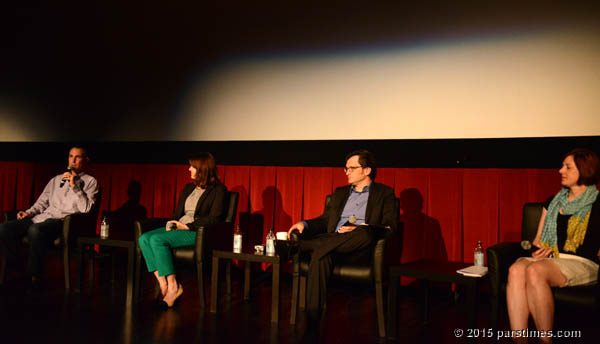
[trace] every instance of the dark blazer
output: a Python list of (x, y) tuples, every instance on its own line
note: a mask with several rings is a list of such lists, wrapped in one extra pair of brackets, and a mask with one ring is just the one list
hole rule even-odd
[[(386, 226), (390, 226), (394, 232), (397, 227), (397, 222), (398, 214), (396, 214), (395, 197), (393, 189), (386, 185), (374, 182), (369, 185), (369, 195), (365, 217), (365, 222), (370, 225)], [(310, 232), (315, 233), (334, 232), (350, 194), (351, 185), (347, 185), (336, 189), (331, 196), (331, 200), (324, 210), (323, 214), (314, 219), (306, 220)]]
[[(225, 186), (221, 183), (214, 185), (209, 185), (200, 198), (197, 203), (194, 215), (194, 222), (187, 225), (191, 230), (195, 231), (201, 226), (213, 224), (217, 223), (223, 220), (226, 215), (227, 190)], [(173, 213), (173, 220), (179, 220), (184, 214), (185, 202), (187, 198), (193, 191), (196, 186), (194, 183), (189, 183), (182, 190), (179, 197), (178, 204)]]

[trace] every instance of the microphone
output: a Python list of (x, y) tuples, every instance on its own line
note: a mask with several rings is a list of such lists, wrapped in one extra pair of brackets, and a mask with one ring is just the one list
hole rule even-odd
[[(63, 179), (60, 184), (60, 188), (62, 188), (64, 185), (66, 180), (64, 179)], [(73, 167), (69, 166), (67, 168), (67, 172), (71, 172), (73, 169)]]
[(528, 253), (531, 256), (533, 252), (534, 251), (538, 248), (536, 246), (535, 248), (529, 240), (522, 240), (520, 244), (522, 249)]

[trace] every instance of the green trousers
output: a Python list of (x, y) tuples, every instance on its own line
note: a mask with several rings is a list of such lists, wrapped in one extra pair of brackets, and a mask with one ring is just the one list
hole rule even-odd
[(194, 246), (197, 232), (186, 230), (176, 230), (166, 231), (165, 227), (163, 227), (144, 233), (139, 239), (139, 246), (146, 263), (149, 273), (158, 270), (159, 276), (167, 276), (175, 273), (174, 269), (171, 249), (186, 246)]

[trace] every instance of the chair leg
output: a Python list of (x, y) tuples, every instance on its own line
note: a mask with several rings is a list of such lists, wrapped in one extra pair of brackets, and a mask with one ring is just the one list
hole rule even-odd
[(381, 337), (386, 337), (385, 322), (384, 316), (383, 297), (383, 291), (382, 284), (383, 283), (379, 282), (375, 284), (376, 300), (377, 316), (379, 335)]
[(199, 293), (200, 303), (201, 308), (205, 309), (205, 302), (206, 304), (205, 297), (204, 281), (203, 274), (203, 265), (202, 261), (196, 261), (197, 269), (197, 280)]
[(111, 247), (110, 249), (111, 261), (111, 283), (114, 283), (115, 281), (116, 269), (116, 256), (115, 249)]
[(90, 258), (89, 259), (89, 274), (88, 278), (90, 287), (93, 287), (94, 283), (95, 275), (95, 263), (96, 261), (93, 249), (93, 247), (90, 247), (90, 249), (88, 252)]
[(135, 303), (139, 302), (139, 298), (141, 286), (141, 254), (136, 249), (135, 269), (134, 294), (134, 303)]
[(231, 260), (226, 260), (225, 264), (226, 266), (225, 276), (226, 278), (226, 295), (231, 296), (232, 292), (231, 272)]
[(499, 302), (499, 297), (497, 296), (492, 296), (491, 301), (490, 323), (490, 327), (495, 330), (497, 330), (498, 326), (498, 322)]
[(300, 276), (299, 289), (299, 309), (305, 309), (306, 301), (306, 277), (304, 276)]
[(2, 285), (4, 283), (6, 270), (6, 257), (0, 257), (1, 258), (0, 265), (0, 285)]
[(292, 294), (290, 318), (290, 324), (294, 325), (296, 322), (296, 320), (298, 305), (299, 273), (295, 270), (293, 274), (292, 287)]
[(64, 273), (64, 277), (65, 287), (66, 291), (70, 291), (71, 286), (70, 279), (70, 260), (69, 249), (67, 245), (63, 245), (63, 257)]

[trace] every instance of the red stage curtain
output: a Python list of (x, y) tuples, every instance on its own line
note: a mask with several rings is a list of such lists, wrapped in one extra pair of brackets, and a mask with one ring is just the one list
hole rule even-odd
[[(249, 236), (257, 241), (252, 244), (264, 244), (266, 235), (269, 229), (273, 228), (274, 220), (274, 212), (276, 189), (276, 167), (253, 166), (250, 170), (250, 212), (254, 215), (259, 215), (262, 219), (262, 227), (251, 228)], [(255, 225), (260, 225), (258, 221)]]
[(111, 169), (111, 177), (109, 209), (111, 212), (110, 235), (115, 238), (124, 239), (133, 238), (133, 220), (138, 217), (153, 217), (152, 211), (153, 207), (154, 185), (154, 178), (155, 172), (152, 165), (140, 165), (124, 164), (118, 165), (114, 164)]
[(427, 175), (428, 169), (414, 169), (396, 168), (394, 188), (397, 196), (400, 200), (400, 221), (403, 226), (403, 241), (401, 249), (402, 258), (398, 256), (399, 250), (388, 256), (388, 263), (395, 265), (399, 265), (400, 261), (405, 262), (425, 258), (425, 233), (438, 233), (441, 238), (441, 230), (439, 225), (439, 221), (428, 216), (428, 177)]
[(304, 196), (303, 201), (303, 219), (309, 219), (317, 217), (323, 213), (325, 197), (332, 193), (332, 182), (333, 170), (329, 167), (306, 167), (304, 170), (304, 179), (303, 192)]
[(332, 176), (333, 180), (332, 187), (332, 191), (339, 187), (340, 187), (344, 186), (348, 184), (348, 181), (347, 176), (342, 167), (336, 167), (332, 169)]
[(101, 189), (101, 198), (99, 207), (100, 211), (99, 211), (97, 223), (96, 232), (98, 235), (100, 232), (100, 224), (102, 216), (102, 211), (110, 209), (111, 189), (111, 175), (114, 169), (115, 169), (114, 165), (102, 164), (95, 164), (90, 166), (90, 174), (95, 177)]
[(303, 181), (304, 171), (303, 167), (277, 167), (277, 176), (275, 204), (275, 217), (274, 226), (277, 231), (286, 231), (295, 223), (302, 220)]
[(521, 241), (521, 231), (522, 209), (524, 203), (531, 202), (544, 202), (546, 198), (555, 194), (559, 191), (560, 185), (557, 172), (553, 170), (512, 169), (510, 170), (502, 170), (500, 175), (499, 198), (499, 241)]
[(35, 163), (16, 163), (17, 171), (17, 177), (16, 190), (20, 191), (16, 193), (15, 205), (14, 209), (18, 209), (23, 210), (29, 208), (32, 204), (31, 200), (31, 196), (33, 192), (33, 181), (35, 177)]
[[(395, 181), (396, 169), (394, 168), (378, 168), (377, 171), (376, 182), (381, 183), (393, 188), (395, 187)], [(347, 185), (347, 181), (346, 179), (346, 183)]]
[(52, 178), (56, 176), (65, 172), (67, 168), (63, 165), (53, 164), (38, 164), (34, 164), (35, 172), (35, 179), (31, 182), (33, 182), (34, 192), (34, 196), (31, 203), (35, 202), (42, 192), (50, 180)]
[[(402, 247), (399, 240), (390, 240), (386, 260), (390, 265), (427, 257), (472, 262), (475, 242), (481, 240), (485, 248), (502, 241), (519, 241), (523, 203), (540, 202), (553, 195), (560, 189), (559, 176), (556, 170), (540, 169), (438, 169), (416, 168), (379, 168), (377, 181), (393, 187), (400, 200), (400, 220), (403, 224), (404, 232)], [(247, 238), (255, 234), (250, 243), (263, 241), (267, 230), (272, 226), (278, 231), (285, 231), (295, 222), (321, 215), (325, 198), (334, 188), (348, 183), (342, 168), (322, 167), (220, 166), (218, 168), (221, 179), (230, 190), (241, 193), (237, 211), (244, 216), (236, 218)], [(168, 165), (92, 164), (89, 171), (98, 181), (103, 191), (100, 210), (118, 211), (151, 217), (170, 217), (181, 189), (191, 181), (187, 164)], [(0, 210), (27, 209), (35, 201), (50, 179), (63, 171), (63, 164), (0, 162)], [(123, 221), (123, 228), (116, 226), (113, 230), (129, 235), (133, 232)]]
[(171, 218), (178, 199), (180, 190), (177, 189), (178, 179), (179, 181), (178, 170), (181, 165), (154, 165), (155, 169), (154, 189), (152, 211), (152, 217), (159, 218)]
[[(257, 219), (252, 221), (248, 233), (249, 245), (253, 246), (259, 244), (266, 244), (265, 236), (274, 224), (274, 211), (276, 195), (278, 193), (276, 189), (276, 167), (254, 166), (250, 168), (250, 211), (252, 218)], [(271, 264), (261, 264), (264, 270)]]
[(3, 162), (0, 166), (0, 182), (2, 186), (0, 197), (0, 208), (3, 212), (6, 211), (15, 210), (15, 197), (17, 190), (17, 163), (9, 162)]
[(248, 233), (248, 224), (247, 222), (248, 218), (246, 217), (246, 221), (242, 221), (239, 214), (248, 213), (250, 181), (250, 166), (225, 166), (225, 176), (224, 183), (228, 190), (230, 191), (239, 193), (238, 210), (238, 215), (236, 221), (236, 225), (239, 225), (243, 233)]
[[(277, 174), (275, 202), (275, 212), (274, 227), (277, 232), (286, 232), (295, 223), (302, 220), (303, 192), (303, 186), (304, 168), (300, 167), (277, 167), (276, 175)], [(291, 263), (282, 265), (282, 271), (291, 272)]]
[(477, 241), (481, 239), (483, 247), (488, 247), (493, 243), (498, 242), (498, 206), (499, 184), (499, 170), (487, 169), (485, 170), (465, 170), (463, 178), (463, 212), (464, 246), (463, 253), (464, 261), (472, 263), (474, 260), (474, 251)]
[(225, 174), (226, 170), (225, 166), (221, 165), (217, 165), (218, 174), (219, 178), (222, 182), (225, 180)]
[(425, 255), (429, 257), (438, 258), (443, 258), (443, 253), (440, 248), (445, 243), (448, 259), (458, 261), (462, 260), (462, 206), (461, 202), (462, 192), (462, 169), (433, 169), (429, 171), (429, 180), (428, 215), (438, 220), (441, 226), (442, 238), (439, 238), (437, 232), (432, 232), (426, 233), (425, 240)]

